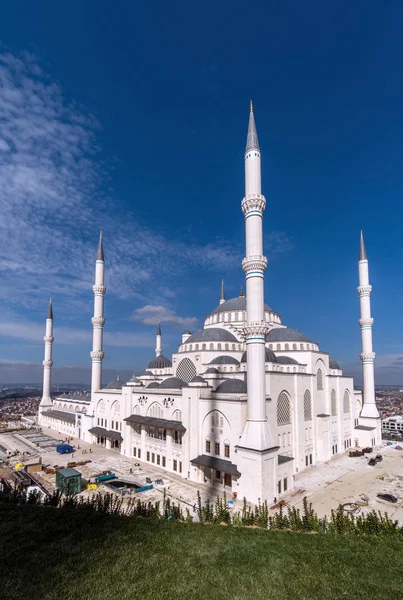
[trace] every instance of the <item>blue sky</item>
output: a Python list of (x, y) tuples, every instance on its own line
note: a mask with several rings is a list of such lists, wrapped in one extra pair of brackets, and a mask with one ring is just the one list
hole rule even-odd
[(220, 279), (224, 276), (228, 297), (237, 295), (244, 277), (240, 265), (244, 252), (244, 227), (240, 204), (243, 194), (243, 157), (250, 96), (253, 100), (263, 160), (263, 190), (268, 202), (264, 221), (265, 252), (269, 260), (265, 288), (266, 302), (281, 314), (283, 322), (306, 333), (343, 365), (346, 373), (360, 375), (357, 281), (358, 230), (363, 229), (370, 263), (378, 383), (403, 383), (402, 278), (402, 224), (403, 88), (402, 3), (397, 1), (297, 2), (289, 0), (243, 3), (115, 2), (101, 0), (64, 3), (33, 2), (4, 3), (0, 9), (2, 28), (0, 39), (0, 200), (2, 206), (0, 260), (0, 381), (40, 381), (44, 324), (49, 296), (53, 296), (55, 318), (54, 381), (89, 381), (93, 271), (99, 228), (104, 230), (107, 281), (105, 341), (105, 378), (142, 369), (154, 354), (155, 319), (161, 316), (165, 355), (175, 350), (185, 326), (195, 331), (218, 302)]

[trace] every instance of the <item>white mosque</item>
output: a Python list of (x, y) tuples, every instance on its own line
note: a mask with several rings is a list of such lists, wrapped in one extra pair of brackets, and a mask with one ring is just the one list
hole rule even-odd
[(261, 191), (261, 155), (251, 103), (245, 157), (245, 196), (241, 203), (246, 232), (246, 256), (242, 262), (246, 283), (246, 296), (241, 292), (238, 298), (226, 299), (222, 283), (220, 304), (205, 317), (203, 329), (195, 332), (185, 331), (176, 352), (169, 359), (163, 355), (161, 328), (157, 329), (155, 358), (150, 361), (144, 373), (126, 382), (117, 380), (103, 387), (102, 378), (104, 307), (104, 254), (101, 234), (95, 269), (91, 396), (62, 396), (53, 401), (50, 396), (53, 334), (53, 311), (50, 303), (46, 324), (43, 395), (39, 409), (39, 424), (115, 451), (202, 485), (213, 485), (256, 503), (289, 493), (294, 484), (294, 475), (344, 452), (352, 446), (377, 446), (381, 440), (381, 423), (375, 402), (370, 291), (367, 255), (361, 233), (358, 268), (359, 272), (360, 325), (362, 342), (363, 392), (354, 390), (352, 378), (344, 376), (337, 362), (301, 331), (286, 327), (278, 313), (264, 303), (264, 275), (268, 261), (263, 254), (263, 215), (267, 203)]

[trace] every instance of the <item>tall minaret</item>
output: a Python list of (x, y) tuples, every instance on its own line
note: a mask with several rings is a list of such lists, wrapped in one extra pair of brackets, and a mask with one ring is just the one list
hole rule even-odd
[(274, 495), (275, 463), (274, 458), (276, 449), (267, 419), (266, 412), (265, 357), (265, 338), (269, 328), (264, 320), (264, 275), (267, 265), (267, 260), (263, 253), (263, 215), (266, 205), (265, 197), (261, 193), (261, 158), (252, 104), (251, 102), (245, 158), (245, 197), (242, 201), (242, 210), (245, 217), (246, 237), (246, 256), (243, 260), (242, 265), (246, 279), (246, 296), (247, 322), (244, 328), (247, 352), (247, 403), (248, 409), (246, 425), (238, 444), (238, 450), (244, 458), (241, 481), (245, 496), (253, 502), (266, 499), (272, 501)]
[(160, 356), (162, 353), (162, 338), (160, 321), (158, 324), (156, 338), (156, 346), (155, 350), (156, 354), (156, 357)]
[(93, 331), (93, 348), (90, 354), (92, 361), (92, 370), (91, 391), (94, 392), (100, 390), (102, 386), (102, 361), (104, 357), (103, 346), (103, 327), (105, 322), (104, 315), (104, 297), (106, 290), (104, 283), (104, 256), (102, 234), (101, 230), (100, 235), (98, 250), (96, 258), (95, 277), (95, 283), (93, 287), (94, 297), (94, 315), (92, 319)]
[(53, 364), (52, 357), (52, 345), (54, 340), (53, 333), (53, 316), (52, 299), (50, 299), (46, 323), (45, 335), (44, 337), (45, 347), (43, 365), (44, 369), (43, 380), (43, 393), (40, 405), (40, 413), (46, 407), (52, 407), (51, 392), (51, 369)]
[(364, 418), (379, 418), (379, 413), (375, 401), (374, 366), (375, 353), (373, 352), (372, 337), (372, 330), (373, 318), (371, 317), (370, 298), (372, 287), (369, 283), (369, 275), (368, 260), (363, 238), (363, 234), (361, 230), (360, 239), (360, 246), (358, 267), (359, 273), (359, 285), (357, 289), (360, 301), (360, 316), (359, 323), (361, 330), (362, 352), (360, 356), (362, 362), (363, 374), (363, 400), (364, 402), (360, 417)]
[(224, 303), (226, 300), (225, 296), (224, 279), (222, 279), (221, 284), (220, 302), (220, 305)]

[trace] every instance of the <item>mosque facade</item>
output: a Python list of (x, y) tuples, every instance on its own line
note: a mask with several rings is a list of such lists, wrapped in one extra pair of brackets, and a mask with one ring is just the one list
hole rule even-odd
[(241, 291), (239, 297), (227, 299), (223, 282), (218, 306), (205, 318), (203, 329), (195, 332), (184, 331), (177, 351), (169, 358), (163, 355), (161, 326), (157, 328), (155, 356), (143, 373), (126, 382), (116, 381), (102, 386), (105, 268), (102, 234), (100, 238), (95, 269), (91, 395), (87, 396), (60, 396), (53, 401), (50, 396), (53, 334), (53, 311), (51, 303), (46, 321), (43, 395), (39, 409), (39, 424), (88, 442), (102, 445), (141, 462), (155, 466), (201, 485), (212, 485), (255, 503), (288, 494), (294, 486), (294, 476), (306, 469), (324, 462), (354, 446), (375, 446), (381, 443), (381, 421), (375, 404), (374, 365), (368, 260), (361, 232), (358, 267), (359, 275), (360, 328), (362, 344), (363, 392), (355, 390), (352, 377), (345, 377), (337, 362), (314, 341), (297, 329), (287, 327), (282, 321), (280, 314), (264, 303), (264, 276), (268, 260), (263, 255), (263, 218), (266, 202), (261, 189), (261, 156), (253, 109), (251, 104), (245, 156), (245, 194), (241, 206), (245, 221), (246, 251), (242, 264), (246, 283), (246, 295)]

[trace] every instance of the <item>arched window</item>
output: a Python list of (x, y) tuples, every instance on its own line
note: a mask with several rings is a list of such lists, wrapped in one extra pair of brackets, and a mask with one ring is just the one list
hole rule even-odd
[(289, 350), (289, 345), (287, 342), (285, 345), (285, 350)]
[(317, 372), (316, 379), (317, 386), (317, 390), (323, 390), (323, 379), (322, 370), (319, 368)]
[(199, 344), (196, 344), (195, 349), (197, 351), (199, 351)]
[(175, 421), (182, 421), (182, 414), (180, 410), (176, 410), (173, 412), (172, 419)]
[(229, 345), (227, 342), (225, 345), (225, 350), (228, 351), (229, 351)]
[(277, 344), (277, 351), (280, 351), (281, 349), (281, 345), (279, 344)]
[(147, 412), (147, 415), (151, 417), (158, 418), (163, 418), (163, 411), (160, 405), (156, 402), (154, 402), (149, 408)]
[(113, 412), (116, 414), (120, 414), (120, 404), (117, 400), (113, 405)]
[(236, 347), (235, 349), (235, 344), (232, 344), (232, 351), (235, 351)]
[(221, 347), (221, 343), (218, 343), (217, 346), (217, 350), (221, 350), (222, 348)]
[(283, 447), (287, 446), (286, 445), (286, 433), (283, 433)]
[(176, 376), (181, 379), (187, 383), (193, 379), (197, 375), (197, 371), (195, 366), (192, 361), (188, 358), (183, 358), (179, 363), (176, 372)]
[[(101, 399), (98, 405), (98, 409), (102, 411), (105, 411), (105, 402), (102, 400)], [(66, 407), (67, 406), (63, 407), (66, 408)]]
[(212, 343), (210, 343), (209, 347), (210, 351), (214, 349), (214, 344)]
[(293, 344), (293, 350), (296, 351), (297, 349), (297, 345), (295, 344)]
[(272, 350), (273, 350), (273, 344), (269, 344), (269, 349)]
[(206, 343), (202, 344), (202, 350), (205, 351), (206, 349), (206, 344), (204, 344)]
[(333, 416), (337, 416), (337, 408), (336, 393), (334, 389), (331, 392), (331, 415)]
[(133, 413), (137, 415), (138, 414), (140, 414), (140, 406), (138, 405), (134, 407), (133, 412)]
[(290, 401), (286, 393), (282, 392), (278, 397), (277, 406), (277, 426), (288, 424), (292, 421), (291, 420)]
[(348, 414), (349, 412), (350, 414), (350, 397), (348, 391), (349, 390), (346, 390), (343, 397), (343, 412)]
[(301, 350), (305, 349), (303, 348), (303, 344), (300, 344), (300, 350)]
[(304, 394), (304, 421), (308, 421), (312, 420), (312, 409), (311, 394), (309, 390), (306, 390)]

